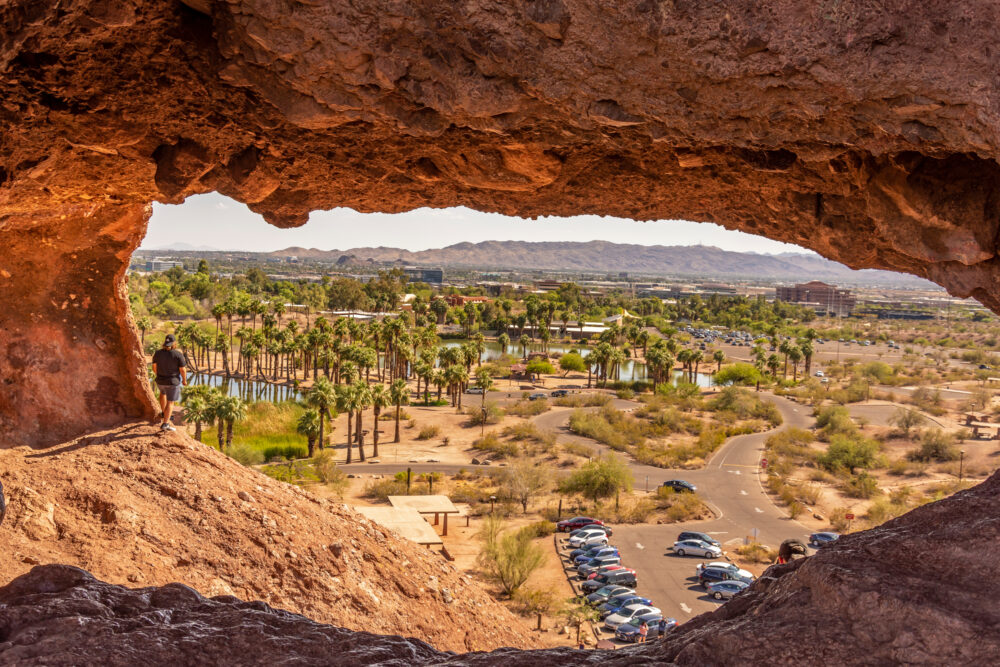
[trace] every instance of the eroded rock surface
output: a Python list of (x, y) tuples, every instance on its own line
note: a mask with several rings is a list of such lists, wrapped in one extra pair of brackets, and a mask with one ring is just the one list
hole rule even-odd
[[(281, 226), (302, 224), (311, 210), (347, 206), (367, 212), (460, 205), (518, 215), (598, 213), (636, 218), (705, 220), (804, 245), (851, 266), (911, 271), (1000, 310), (998, 278), (998, 123), (996, 30), (1000, 7), (993, 1), (901, 0), (878, 2), (591, 0), (301, 2), (294, 0), (199, 0), (154, 2), (9, 0), (0, 7), (0, 249), (0, 291), (15, 310), (0, 309), (0, 442), (52, 443), (45, 422), (64, 435), (128, 415), (153, 413), (148, 394), (134, 382), (140, 374), (120, 285), (122, 261), (140, 239), (149, 201), (180, 202), (188, 195), (216, 190), (238, 199)], [(79, 354), (72, 345), (88, 350), (98, 370), (87, 377), (105, 400), (88, 400), (79, 378), (52, 387), (22, 377), (38, 372), (72, 374)]]
[(102, 656), (102, 664), (245, 664), (528, 665), (549, 666), (588, 664), (616, 667), (643, 664), (714, 665), (883, 665), (887, 664), (978, 665), (1000, 664), (1000, 584), (989, 573), (1000, 536), (1000, 472), (973, 489), (916, 510), (872, 530), (847, 536), (808, 559), (773, 567), (745, 593), (715, 611), (686, 622), (667, 640), (611, 652), (556, 649), (541, 651), (502, 650), (461, 655), (440, 653), (421, 642), (394, 636), (373, 636), (320, 625), (299, 616), (229, 597), (206, 600), (188, 588), (177, 585), (131, 591), (94, 580), (89, 574), (63, 566), (38, 567), (0, 589), (0, 664), (72, 665)]
[[(179, 433), (159, 434), (154, 426), (138, 423), (100, 432), (41, 451), (24, 447), (0, 450), (0, 469), (8, 501), (6, 518), (0, 526), (0, 584), (30, 571), (36, 565), (58, 563), (84, 568), (105, 582), (132, 587), (159, 586), (179, 581), (207, 596), (225, 595), (254, 600), (352, 630), (415, 637), (443, 650), (465, 651), (537, 645), (524, 624), (440, 554), (405, 540), (343, 506), (267, 477)], [(0, 663), (5, 657), (3, 641), (9, 641), (0, 621)], [(166, 661), (157, 664), (188, 664), (192, 661)], [(179, 638), (185, 629), (178, 627), (171, 631)]]

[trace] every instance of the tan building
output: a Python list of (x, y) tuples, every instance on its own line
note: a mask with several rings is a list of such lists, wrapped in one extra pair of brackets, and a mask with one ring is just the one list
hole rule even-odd
[(856, 305), (856, 300), (850, 289), (843, 289), (818, 281), (811, 281), (806, 283), (789, 286), (780, 286), (776, 288), (776, 299), (791, 303), (809, 304), (816, 306), (818, 310), (837, 315), (849, 315)]

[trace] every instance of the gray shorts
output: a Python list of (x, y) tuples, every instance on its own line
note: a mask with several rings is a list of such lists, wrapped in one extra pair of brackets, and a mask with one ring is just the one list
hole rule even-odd
[(181, 385), (157, 385), (161, 394), (165, 395), (168, 401), (176, 403), (181, 400)]

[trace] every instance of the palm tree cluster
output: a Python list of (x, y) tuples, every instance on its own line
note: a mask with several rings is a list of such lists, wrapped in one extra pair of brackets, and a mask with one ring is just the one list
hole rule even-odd
[(247, 404), (238, 397), (223, 394), (217, 387), (195, 386), (186, 389), (183, 400), (185, 421), (195, 425), (194, 438), (200, 441), (203, 433), (203, 427), (217, 425), (217, 438), (219, 451), (223, 451), (232, 445), (234, 424), (247, 418)]
[(753, 348), (754, 362), (759, 371), (763, 373), (766, 367), (772, 378), (777, 378), (777, 372), (783, 366), (782, 378), (787, 378), (789, 361), (792, 363), (793, 381), (798, 379), (798, 364), (804, 361), (804, 373), (808, 376), (811, 371), (812, 358), (815, 352), (813, 342), (818, 336), (817, 332), (810, 327), (802, 337), (793, 341), (787, 338), (782, 338), (776, 334), (770, 339), (771, 348), (775, 350), (782, 355), (783, 359), (774, 353), (768, 354), (760, 343)]

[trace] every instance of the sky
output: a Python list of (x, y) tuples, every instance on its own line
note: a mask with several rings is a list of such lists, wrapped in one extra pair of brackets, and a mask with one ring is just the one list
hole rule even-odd
[(465, 241), (476, 242), (491, 240), (544, 241), (581, 241), (598, 240), (646, 245), (712, 245), (726, 250), (774, 254), (785, 252), (808, 252), (798, 246), (776, 242), (763, 237), (728, 230), (715, 224), (675, 221), (640, 222), (624, 219), (589, 215), (569, 217), (550, 217), (533, 220), (475, 211), (467, 208), (422, 209), (400, 214), (367, 214), (344, 208), (312, 212), (308, 224), (294, 229), (279, 229), (268, 224), (244, 205), (217, 193), (189, 197), (182, 205), (154, 204), (153, 213), (142, 249), (172, 248), (180, 244), (221, 250), (272, 251), (294, 246), (326, 250), (384, 246), (416, 251), (442, 247)]

